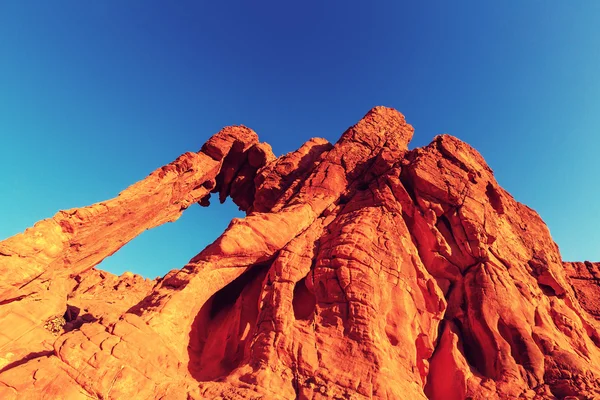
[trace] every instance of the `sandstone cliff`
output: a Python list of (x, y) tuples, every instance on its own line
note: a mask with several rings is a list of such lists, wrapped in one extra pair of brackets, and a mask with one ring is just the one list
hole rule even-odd
[[(80, 209), (63, 211), (0, 243), (0, 399), (490, 399), (600, 399), (600, 271), (598, 263), (563, 263), (546, 225), (533, 210), (515, 201), (497, 182), (479, 152), (452, 136), (438, 135), (427, 147), (407, 150), (414, 130), (396, 110), (377, 106), (333, 144), (313, 138), (296, 151), (277, 158), (250, 128), (229, 126), (215, 135), (196, 153), (187, 153), (122, 192), (117, 198)], [(178, 218), (193, 202), (208, 207), (211, 193), (218, 193), (221, 201), (229, 196), (248, 216), (233, 220), (224, 233), (182, 268), (154, 281), (130, 274), (117, 277), (93, 267), (143, 231)]]

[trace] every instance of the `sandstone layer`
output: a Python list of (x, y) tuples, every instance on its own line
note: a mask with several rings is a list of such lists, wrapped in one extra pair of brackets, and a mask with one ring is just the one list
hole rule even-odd
[[(117, 198), (84, 208), (63, 211), (0, 243), (0, 399), (407, 399), (600, 399), (600, 271), (598, 263), (563, 263), (558, 249), (540, 216), (501, 188), (479, 152), (450, 135), (438, 135), (427, 147), (407, 150), (414, 131), (398, 111), (377, 106), (333, 144), (317, 137), (279, 159), (248, 127), (227, 127), (215, 135), (196, 153), (187, 153), (122, 192)], [(247, 215), (232, 221), (224, 233), (183, 267), (153, 281), (129, 273), (119, 277), (93, 268), (144, 230), (175, 220), (193, 203), (208, 206), (211, 193), (218, 193), (220, 202), (229, 196)]]

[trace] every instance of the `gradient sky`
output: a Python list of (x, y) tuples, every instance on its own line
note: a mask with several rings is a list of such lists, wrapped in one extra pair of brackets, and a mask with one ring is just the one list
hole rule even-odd
[[(208, 137), (226, 125), (243, 124), (252, 128), (280, 155), (295, 149), (311, 137), (320, 136), (332, 141), (376, 104), (398, 108), (416, 129), (411, 147), (426, 145), (438, 133), (450, 133), (471, 144), (487, 159), (501, 185), (517, 199), (541, 213), (566, 260), (600, 260), (600, 1), (454, 1), (402, 2), (292, 1), (34, 1), (4, 0), (0, 6), (0, 240), (9, 237), (62, 209), (84, 206), (116, 196), (122, 190), (186, 151), (197, 151)], [(215, 199), (210, 210), (194, 205), (178, 221), (144, 233), (99, 266), (114, 273), (130, 270), (152, 278), (182, 265), (218, 236), (232, 217), (241, 215), (231, 201), (220, 207)]]

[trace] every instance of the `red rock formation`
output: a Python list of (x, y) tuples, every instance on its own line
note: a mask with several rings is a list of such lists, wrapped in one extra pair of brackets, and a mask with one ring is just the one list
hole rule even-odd
[(585, 262), (563, 262), (570, 283), (581, 306), (589, 313), (596, 318), (600, 320), (600, 263), (592, 263), (587, 261)]
[[(367, 399), (600, 398), (600, 348), (597, 264), (563, 263), (545, 224), (534, 211), (516, 201), (498, 185), (489, 167), (475, 150), (452, 136), (439, 135), (426, 147), (408, 151), (413, 129), (396, 110), (376, 107), (332, 145), (322, 139), (312, 139), (296, 151), (278, 158), (247, 127), (226, 128), (211, 138), (198, 153), (188, 153), (122, 192), (116, 199), (81, 209), (65, 211), (0, 244), (0, 399), (78, 398), (124, 399)], [(92, 268), (142, 231), (177, 218), (193, 202), (207, 205), (211, 191), (223, 201), (229, 195), (248, 215), (234, 220), (222, 235), (183, 267), (154, 282), (129, 274), (119, 277)]]

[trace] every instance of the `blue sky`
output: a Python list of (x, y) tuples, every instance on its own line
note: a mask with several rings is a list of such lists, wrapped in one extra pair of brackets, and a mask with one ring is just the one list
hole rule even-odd
[[(254, 129), (279, 155), (295, 149), (310, 137), (319, 136), (332, 141), (376, 104), (390, 106), (403, 112), (416, 131), (411, 147), (426, 145), (438, 133), (452, 134), (478, 148), (493, 169), (499, 182), (520, 201), (536, 209), (547, 223), (566, 260), (600, 260), (600, 23), (600, 1), (484, 1), (374, 2), (190, 1), (167, 2), (149, 1), (4, 1), (0, 3), (0, 239), (6, 238), (63, 209), (83, 206), (116, 196), (118, 192), (184, 152), (198, 150), (206, 139), (225, 125), (244, 124)], [(100, 265), (116, 274), (128, 269), (152, 278), (179, 267), (217, 237), (232, 217), (241, 215), (231, 203), (206, 209), (194, 205), (180, 220), (144, 233)]]

